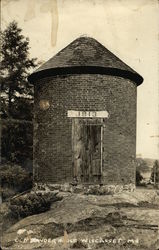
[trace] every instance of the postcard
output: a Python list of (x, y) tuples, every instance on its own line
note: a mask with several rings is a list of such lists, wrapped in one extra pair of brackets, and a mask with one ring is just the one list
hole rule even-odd
[(159, 250), (159, 87), (159, 45), (158, 41), (159, 9), (159, 1), (153, 0), (1, 0), (1, 62), (0, 66), (1, 102), (1, 127), (0, 131), (1, 145), (0, 180), (0, 249), (12, 250), (16, 249), (52, 249), (56, 250), (67, 249), (107, 249), (111, 250), (122, 249)]

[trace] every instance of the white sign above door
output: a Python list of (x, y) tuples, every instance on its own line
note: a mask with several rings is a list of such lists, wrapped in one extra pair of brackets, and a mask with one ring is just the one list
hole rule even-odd
[(109, 113), (106, 111), (82, 111), (68, 110), (67, 115), (68, 117), (77, 118), (107, 118), (109, 117)]

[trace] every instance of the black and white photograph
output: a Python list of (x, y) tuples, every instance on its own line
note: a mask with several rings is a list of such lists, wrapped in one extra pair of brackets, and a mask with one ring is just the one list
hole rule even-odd
[(0, 63), (0, 86), (1, 90), (0, 109), (0, 217), (0, 250), (6, 250), (63, 250), (83, 249), (96, 250), (159, 250), (159, 32), (159, 0), (154, 0), (1, 0)]

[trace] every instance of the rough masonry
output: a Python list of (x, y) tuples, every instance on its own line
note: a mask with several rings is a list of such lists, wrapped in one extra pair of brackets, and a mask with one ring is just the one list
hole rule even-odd
[(29, 81), (34, 84), (34, 167), (34, 181), (38, 183), (77, 183), (115, 185), (135, 185), (135, 176), (136, 168), (135, 164), (136, 152), (136, 115), (137, 93), (137, 86), (142, 83), (143, 78), (93, 38), (85, 37), (80, 37), (74, 41), (29, 76)]

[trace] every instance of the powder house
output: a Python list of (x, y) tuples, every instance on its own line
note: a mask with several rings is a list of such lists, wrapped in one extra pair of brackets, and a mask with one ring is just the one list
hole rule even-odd
[(140, 75), (124, 63), (96, 40), (88, 37), (80, 37), (71, 43), (29, 76), (29, 81), (34, 84), (34, 155), (34, 181), (38, 183), (72, 183), (70, 182), (93, 184), (116, 185), (135, 184), (135, 174), (136, 170), (135, 166), (136, 150), (136, 114), (137, 92), (137, 86), (141, 84), (143, 79)]

